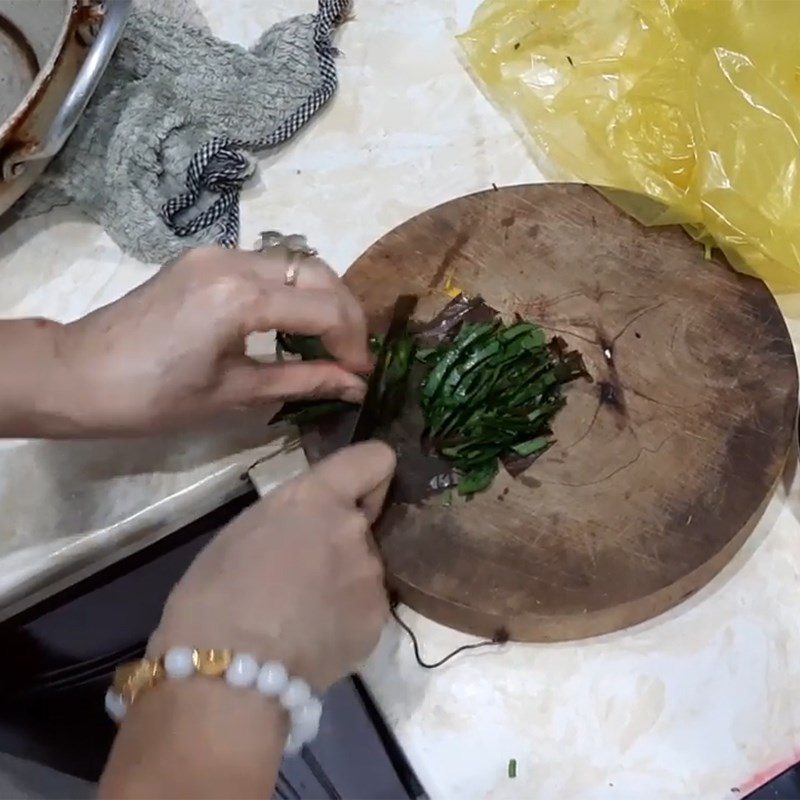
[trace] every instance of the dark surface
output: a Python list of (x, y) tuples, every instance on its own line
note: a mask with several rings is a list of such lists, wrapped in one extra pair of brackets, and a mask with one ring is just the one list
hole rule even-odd
[(166, 595), (197, 553), (217, 529), (252, 501), (255, 495), (248, 495), (227, 505), (163, 541), (20, 614), (0, 626), (0, 651), (11, 656), (3, 661), (0, 688), (0, 750), (43, 763), (61, 771), (94, 781), (100, 773), (115, 730), (103, 711), (103, 697), (117, 664), (138, 657), (159, 618)]
[[(155, 545), (28, 610), (0, 626), (0, 650), (4, 655), (0, 676), (0, 750), (88, 780), (98, 780), (115, 732), (103, 709), (103, 697), (117, 664), (141, 656), (146, 640), (157, 623), (166, 596), (197, 553), (219, 528), (256, 498), (251, 494), (232, 502)], [(277, 797), (298, 798), (370, 797), (391, 799), (423, 796), (422, 790), (365, 689), (356, 678), (339, 683), (327, 694), (319, 738), (298, 757), (284, 762), (276, 791)]]
[(800, 800), (800, 764), (796, 764), (768, 783), (748, 795), (746, 800)]

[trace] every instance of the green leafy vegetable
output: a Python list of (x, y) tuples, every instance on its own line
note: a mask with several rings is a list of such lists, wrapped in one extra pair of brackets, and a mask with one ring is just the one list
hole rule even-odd
[(458, 486), (458, 491), (460, 495), (471, 495), (483, 491), (489, 487), (499, 471), (499, 463), (495, 454), (486, 460), (481, 460), (476, 463), (474, 462), (465, 461), (464, 463), (468, 465), (466, 470), (460, 479)]
[[(550, 421), (565, 403), (560, 386), (586, 373), (578, 352), (569, 352), (559, 338), (548, 342), (545, 332), (535, 323), (520, 320), (508, 326), (496, 321), (461, 324), (436, 347), (418, 348), (414, 335), (407, 334), (394, 341), (388, 354), (381, 387), (381, 420), (388, 425), (400, 412), (406, 400), (409, 381), (414, 366), (414, 390), (427, 428), (422, 445), (452, 463), (458, 475), (458, 494), (469, 497), (488, 488), (498, 473), (501, 461), (525, 466), (552, 446)], [(318, 338), (278, 334), (279, 348), (307, 359), (331, 358)], [(307, 404), (286, 418), (304, 423), (347, 407), (343, 403)], [(382, 337), (370, 337), (370, 347), (375, 354), (382, 348)]]
[(532, 459), (545, 451), (552, 443), (549, 426), (551, 419), (562, 406), (561, 384), (583, 373), (583, 367), (577, 354), (563, 352), (563, 348), (548, 345), (544, 331), (533, 323), (521, 321), (508, 326), (485, 323), (463, 326), (452, 341), (443, 344), (424, 360), (431, 370), (421, 386), (420, 400), (427, 425), (429, 444), (441, 455), (453, 463), (460, 477), (458, 487), (459, 494), (469, 496), (488, 488), (499, 470), (499, 460), (506, 458)]
[(511, 446), (513, 451), (517, 455), (523, 457), (529, 457), (535, 454), (539, 454), (548, 448), (551, 443), (549, 439), (545, 437), (538, 437), (529, 441)]
[[(333, 360), (333, 356), (327, 350), (319, 337), (279, 332), (276, 337), (279, 353), (289, 353), (300, 356), (302, 360)], [(382, 336), (373, 335), (369, 337), (369, 347), (372, 354), (376, 355), (379, 351), (383, 340)]]

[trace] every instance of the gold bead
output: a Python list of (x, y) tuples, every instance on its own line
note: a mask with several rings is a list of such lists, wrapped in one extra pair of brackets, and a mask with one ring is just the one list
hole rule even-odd
[(116, 670), (113, 685), (114, 690), (122, 697), (126, 704), (130, 705), (142, 691), (153, 687), (165, 677), (163, 666), (159, 660), (140, 659), (142, 660), (132, 662), (122, 665)]
[(116, 668), (113, 683), (113, 689), (117, 694), (121, 694), (128, 682), (131, 676), (135, 673), (139, 666), (140, 662), (138, 661), (134, 661), (123, 664)]
[(225, 673), (232, 661), (232, 651), (229, 649), (214, 649), (200, 650), (193, 650), (192, 658), (196, 671), (200, 674), (209, 677), (219, 677)]

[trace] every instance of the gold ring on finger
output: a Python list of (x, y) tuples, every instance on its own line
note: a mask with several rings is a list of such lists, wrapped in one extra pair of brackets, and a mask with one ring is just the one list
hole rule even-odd
[(288, 263), (284, 276), (284, 286), (296, 286), (301, 259), (315, 256), (318, 252), (309, 245), (305, 236), (300, 234), (284, 235), (277, 231), (266, 231), (261, 233), (255, 249), (260, 252), (269, 252), (279, 248), (287, 253)]
[(298, 254), (292, 251), (288, 251), (288, 256), (289, 262), (285, 271), (284, 280), (284, 286), (293, 287), (296, 285), (300, 269), (300, 262), (298, 259)]

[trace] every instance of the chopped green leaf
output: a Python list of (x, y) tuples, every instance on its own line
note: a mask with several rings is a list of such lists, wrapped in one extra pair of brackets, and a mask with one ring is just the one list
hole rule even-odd
[(434, 366), (423, 387), (422, 398), (423, 406), (426, 402), (430, 402), (440, 387), (441, 383), (469, 345), (489, 335), (493, 329), (492, 325), (484, 323), (474, 325), (465, 326), (456, 338), (451, 347), (445, 350), (438, 363)]
[(549, 422), (564, 402), (559, 385), (584, 373), (578, 354), (566, 352), (562, 342), (548, 343), (544, 331), (532, 322), (519, 321), (509, 326), (485, 323), (465, 326), (455, 336), (450, 347), (440, 347), (426, 355), (426, 364), (432, 368), (422, 386), (421, 399), (430, 444), (444, 457), (452, 462), (460, 475), (459, 494), (470, 495), (488, 488), (497, 473), (499, 459), (507, 455), (525, 459), (539, 455), (550, 446)]
[(331, 360), (332, 357), (323, 344), (320, 338), (316, 336), (309, 336), (294, 334), (278, 333), (276, 337), (279, 351), (291, 353), (299, 356), (304, 360)]
[(550, 440), (545, 437), (538, 437), (528, 441), (513, 445), (512, 449), (515, 454), (521, 457), (528, 457), (546, 450), (550, 445)]
[(463, 496), (470, 495), (483, 491), (489, 487), (497, 474), (499, 470), (499, 462), (495, 456), (489, 461), (481, 461), (461, 476), (458, 485), (458, 493)]
[[(562, 339), (548, 340), (544, 330), (534, 323), (519, 319), (509, 326), (498, 321), (463, 324), (436, 347), (417, 348), (416, 338), (409, 333), (393, 341), (386, 358), (381, 389), (381, 419), (385, 424), (395, 418), (405, 401), (412, 368), (423, 376), (413, 388), (425, 421), (424, 444), (452, 463), (459, 477), (458, 494), (468, 497), (489, 487), (499, 471), (500, 459), (533, 459), (552, 446), (550, 423), (565, 402), (560, 386), (586, 373), (579, 353), (569, 351)], [(304, 359), (330, 358), (319, 338), (279, 334), (280, 349), (298, 354)], [(343, 404), (327, 403), (294, 408), (287, 418), (304, 422), (337, 411)], [(383, 337), (370, 337), (370, 348), (374, 354), (382, 349)], [(444, 501), (446, 506), (452, 498), (449, 494)]]

